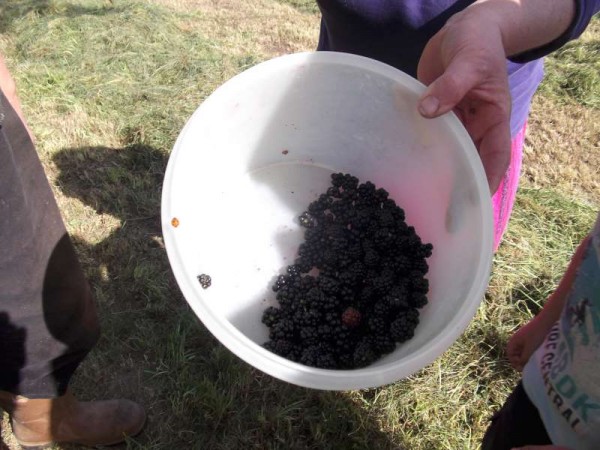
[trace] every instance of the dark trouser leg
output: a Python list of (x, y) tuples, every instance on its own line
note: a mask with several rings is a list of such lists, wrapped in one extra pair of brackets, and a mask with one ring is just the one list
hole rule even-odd
[(515, 447), (519, 447), (527, 445), (548, 445), (552, 444), (537, 409), (530, 400), (525, 391), (520, 381), (502, 407), (492, 418), (483, 440), (482, 450), (510, 450)]
[(0, 93), (0, 159), (0, 391), (5, 391), (31, 398), (46, 398), (63, 395), (74, 371), (96, 342), (99, 335), (99, 326), (91, 293), (61, 218), (58, 208), (34, 147), (26, 130), (4, 96)]

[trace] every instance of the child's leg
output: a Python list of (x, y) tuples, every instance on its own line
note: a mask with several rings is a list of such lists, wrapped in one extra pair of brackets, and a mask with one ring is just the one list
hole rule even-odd
[(548, 445), (552, 444), (537, 409), (530, 400), (520, 381), (502, 407), (493, 417), (483, 439), (482, 450), (510, 450), (515, 447), (519, 447), (527, 445)]
[(498, 189), (492, 198), (492, 202), (494, 214), (494, 250), (497, 250), (504, 233), (507, 227), (514, 203), (521, 171), (522, 153), (526, 129), (526, 123), (517, 134), (512, 138), (511, 145), (511, 160), (510, 165), (503, 178)]

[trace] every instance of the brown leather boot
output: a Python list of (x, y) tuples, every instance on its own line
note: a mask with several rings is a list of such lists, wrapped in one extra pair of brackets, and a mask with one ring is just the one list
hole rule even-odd
[(128, 400), (115, 400), (80, 402), (69, 392), (60, 397), (47, 399), (31, 399), (0, 391), (0, 406), (9, 412), (14, 436), (21, 446), (26, 447), (44, 446), (53, 443), (73, 443), (87, 446), (112, 445), (124, 441), (127, 436), (133, 436), (140, 432), (145, 422), (146, 416), (142, 406)]

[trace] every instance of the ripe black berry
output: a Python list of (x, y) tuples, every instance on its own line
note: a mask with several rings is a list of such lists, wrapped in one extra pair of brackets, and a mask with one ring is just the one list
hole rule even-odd
[(367, 366), (412, 337), (419, 322), (419, 309), (427, 303), (428, 281), (425, 277), (429, 269), (426, 259), (432, 254), (433, 246), (422, 242), (415, 229), (406, 223), (404, 211), (390, 198), (388, 192), (368, 181), (360, 185), (357, 178), (349, 174), (337, 173), (331, 175), (331, 186), (306, 208), (298, 220), (304, 229), (304, 240), (299, 247), (297, 259), (271, 285), (280, 307), (267, 307), (261, 320), (269, 329), (269, 340), (263, 346), (276, 354), (309, 366), (331, 369), (350, 369)]
[(197, 278), (200, 284), (203, 289), (206, 289), (211, 286), (211, 278), (209, 275), (205, 274), (202, 274), (197, 277)]

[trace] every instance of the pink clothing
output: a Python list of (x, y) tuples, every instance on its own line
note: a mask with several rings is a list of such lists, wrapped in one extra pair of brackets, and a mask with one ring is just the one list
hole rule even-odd
[(502, 180), (498, 189), (492, 198), (492, 202), (494, 215), (494, 251), (497, 250), (507, 226), (513, 207), (516, 195), (521, 168), (523, 151), (523, 147), (527, 124), (524, 124), (511, 141), (511, 162)]

